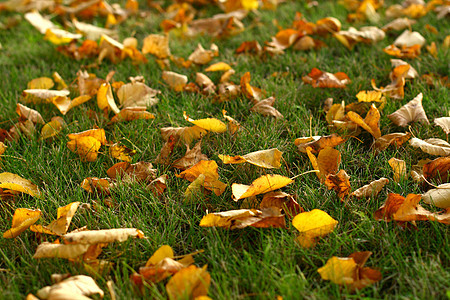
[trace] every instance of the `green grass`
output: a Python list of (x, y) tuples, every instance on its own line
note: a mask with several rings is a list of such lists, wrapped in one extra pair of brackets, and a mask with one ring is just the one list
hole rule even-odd
[[(243, 125), (236, 137), (229, 134), (208, 134), (202, 141), (202, 152), (219, 164), (220, 179), (230, 185), (234, 182), (248, 184), (261, 175), (271, 172), (291, 177), (312, 169), (307, 156), (298, 152), (293, 142), (295, 138), (309, 135), (311, 115), (313, 135), (329, 135), (322, 107), (323, 100), (332, 96), (336, 101), (355, 102), (358, 90), (371, 89), (370, 80), (375, 79), (378, 86), (389, 84), (390, 57), (381, 51), (397, 37), (392, 35), (375, 45), (358, 44), (352, 52), (330, 37), (321, 39), (330, 46), (317, 51), (299, 52), (289, 49), (282, 55), (263, 59), (246, 55), (235, 56), (234, 51), (243, 41), (256, 39), (261, 45), (278, 31), (271, 19), (277, 19), (282, 26), (290, 26), (296, 10), (312, 22), (329, 15), (342, 20), (344, 30), (352, 25), (345, 22), (347, 10), (335, 1), (322, 1), (318, 7), (307, 9), (303, 1), (288, 1), (276, 10), (251, 13), (244, 21), (247, 31), (224, 40), (215, 40), (206, 36), (188, 40), (171, 37), (170, 45), (172, 54), (186, 58), (200, 41), (206, 49), (212, 41), (220, 47), (220, 54), (213, 62), (224, 61), (232, 64), (237, 74), (231, 79), (237, 83), (245, 72), (250, 71), (253, 85), (276, 97), (275, 107), (285, 116), (280, 121), (250, 112), (251, 103), (243, 96), (229, 102), (217, 103), (209, 96), (172, 92), (162, 82), (160, 69), (152, 56), (148, 63), (135, 66), (128, 59), (115, 65), (106, 61), (90, 71), (103, 79), (110, 70), (116, 70), (114, 80), (126, 81), (129, 76), (144, 75), (147, 85), (162, 91), (159, 104), (148, 109), (157, 116), (155, 120), (143, 120), (107, 125), (108, 119), (101, 116), (95, 121), (86, 117), (89, 109), (99, 112), (94, 101), (75, 108), (63, 117), (68, 125), (53, 141), (39, 141), (37, 133), (34, 138), (23, 137), (9, 144), (1, 163), (1, 171), (15, 173), (37, 184), (45, 193), (40, 199), (23, 194), (10, 201), (0, 200), (0, 231), (9, 229), (14, 209), (21, 207), (42, 209), (40, 224), (47, 224), (55, 218), (57, 208), (74, 201), (93, 204), (94, 210), (76, 213), (69, 230), (85, 226), (91, 229), (134, 227), (141, 229), (148, 239), (109, 244), (99, 258), (112, 260), (115, 266), (110, 273), (96, 279), (107, 295), (106, 280), (114, 280), (117, 299), (166, 298), (164, 283), (148, 286), (143, 296), (135, 292), (129, 278), (162, 244), (169, 244), (178, 256), (200, 249), (205, 251), (195, 257), (197, 266), (207, 264), (213, 280), (208, 295), (214, 299), (275, 299), (278, 294), (285, 299), (374, 298), (397, 299), (445, 299), (449, 289), (449, 231), (446, 225), (433, 222), (419, 222), (417, 230), (403, 229), (395, 224), (376, 221), (372, 215), (384, 202), (388, 193), (422, 193), (421, 188), (409, 178), (395, 184), (388, 160), (393, 157), (405, 160), (409, 170), (418, 160), (430, 156), (406, 144), (399, 149), (389, 148), (375, 157), (370, 149), (372, 137), (365, 133), (354, 139), (336, 147), (342, 154), (341, 166), (350, 176), (353, 190), (383, 176), (391, 180), (378, 197), (364, 200), (351, 200), (345, 205), (312, 174), (301, 176), (283, 190), (296, 196), (301, 206), (307, 211), (317, 208), (324, 210), (339, 222), (335, 230), (311, 249), (302, 249), (295, 243), (296, 229), (288, 222), (288, 229), (246, 229), (230, 231), (219, 228), (201, 228), (198, 223), (207, 212), (237, 209), (240, 204), (232, 201), (230, 187), (221, 196), (209, 195), (199, 197), (197, 204), (183, 204), (183, 194), (190, 182), (173, 176), (178, 172), (161, 165), (157, 166), (159, 174), (168, 174), (168, 188), (160, 200), (141, 184), (121, 185), (111, 194), (115, 205), (108, 207), (101, 196), (95, 196), (82, 190), (79, 184), (86, 177), (106, 177), (106, 170), (117, 161), (104, 152), (96, 162), (84, 163), (66, 147), (67, 134), (89, 129), (95, 124), (107, 131), (107, 140), (120, 141), (137, 152), (132, 161), (154, 161), (163, 143), (158, 128), (169, 126), (188, 126), (182, 115), (184, 110), (194, 119), (209, 117), (221, 118), (222, 108)], [(17, 120), (14, 108), (29, 80), (57, 72), (69, 83), (76, 79), (76, 71), (94, 62), (90, 60), (74, 61), (60, 54), (27, 22), (23, 21), (17, 27), (0, 31), (0, 75), (0, 127), (8, 130)], [(39, 236), (28, 230), (15, 239), (0, 239), (0, 299), (19, 299), (51, 283), (50, 274), (57, 273), (87, 274), (83, 266), (60, 259), (32, 259), (37, 245), (48, 237)], [(331, 256), (347, 256), (356, 251), (373, 251), (366, 265), (377, 268), (384, 274), (381, 281), (353, 294), (345, 288), (321, 279), (317, 271)], [(405, 85), (405, 97), (402, 101), (389, 100), (382, 112), (381, 129), (383, 134), (408, 130), (394, 126), (386, 116), (422, 92), (424, 96), (423, 104), (429, 120), (448, 115), (450, 108), (448, 89), (442, 86), (429, 87), (419, 78)], [(433, 59), (424, 48), (421, 57), (408, 61), (420, 74), (433, 73), (448, 76), (448, 51), (440, 47), (450, 28), (448, 19), (437, 20), (434, 13), (429, 13), (412, 27), (430, 42), (435, 41), (438, 46), (438, 57)], [(263, 170), (251, 165), (223, 165), (217, 154), (243, 154), (273, 147), (283, 151), (284, 165), (275, 171)], [(346, 89), (315, 89), (300, 80), (314, 67), (333, 72), (346, 72), (353, 81)], [(159, 33), (162, 17), (152, 10), (152, 18), (132, 17), (119, 27), (121, 40), (134, 32), (139, 42), (149, 33)], [(419, 138), (447, 138), (442, 130), (432, 125), (413, 124), (409, 130)], [(46, 121), (60, 114), (53, 105), (28, 105), (39, 111)], [(173, 71), (188, 75), (191, 82), (202, 67), (184, 69), (173, 66)], [(435, 26), (440, 33), (435, 36), (424, 29), (425, 23)], [(289, 72), (286, 77), (272, 77), (272, 72)], [(203, 10), (208, 17), (219, 10)], [(175, 152), (180, 158), (185, 150), (181, 148)], [(1, 13), (5, 18), (16, 13)], [(383, 17), (378, 27), (387, 23)]]

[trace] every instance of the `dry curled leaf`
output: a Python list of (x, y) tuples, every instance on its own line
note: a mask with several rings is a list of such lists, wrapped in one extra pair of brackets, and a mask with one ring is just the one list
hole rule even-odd
[(447, 135), (449, 135), (450, 133), (450, 117), (440, 117), (442, 118), (438, 118), (434, 119), (434, 124), (442, 128)]
[(319, 209), (315, 209), (309, 212), (304, 212), (296, 215), (292, 221), (292, 225), (300, 232), (299, 236), (297, 237), (297, 241), (302, 247), (306, 248), (310, 248), (314, 246), (317, 242), (318, 238), (324, 237), (333, 231), (338, 222), (335, 220), (325, 212)]
[(414, 194), (408, 194), (406, 198), (398, 194), (390, 193), (386, 201), (374, 214), (374, 218), (377, 220), (382, 220), (389, 222), (392, 220), (397, 221), (401, 223), (405, 222), (424, 221), (435, 221), (446, 224), (450, 224), (450, 211), (448, 210), (442, 214), (435, 214), (423, 208), (419, 203), (421, 199), (422, 195)]
[(19, 115), (21, 119), (25, 120), (29, 120), (33, 122), (34, 124), (41, 123), (39, 124), (44, 124), (45, 122), (42, 117), (40, 113), (37, 111), (27, 107), (19, 103), (18, 102), (16, 109), (17, 114)]
[(243, 209), (227, 211), (215, 213), (211, 213), (203, 217), (200, 223), (200, 227), (221, 227), (229, 229), (241, 229), (249, 226), (261, 228), (273, 227), (280, 228), (285, 228), (285, 216), (280, 213), (280, 209), (275, 207), (269, 207), (260, 210), (254, 209)]
[(430, 161), (424, 164), (422, 168), (423, 177), (429, 181), (434, 180), (437, 184), (450, 182), (450, 156), (445, 157), (440, 157)]
[(184, 156), (181, 158), (173, 162), (172, 166), (178, 169), (185, 170), (193, 166), (202, 160), (208, 160), (208, 158), (205, 154), (201, 153), (201, 139), (191, 150), (188, 145)]
[(75, 232), (68, 233), (62, 236), (65, 242), (75, 244), (93, 244), (104, 243), (121, 242), (125, 241), (130, 237), (144, 238), (144, 234), (141, 230), (134, 228), (120, 228), (116, 229), (90, 230)]
[(334, 189), (338, 195), (338, 197), (342, 200), (350, 193), (351, 189), (350, 183), (349, 180), (350, 176), (344, 171), (346, 170), (340, 170), (336, 175), (332, 174), (327, 175), (324, 184), (328, 187), (329, 191), (330, 189)]
[(196, 179), (202, 174), (205, 176), (204, 184), (204, 188), (213, 191), (217, 196), (221, 195), (224, 191), (227, 185), (219, 180), (218, 169), (218, 164), (214, 161), (208, 161), (202, 160), (190, 168), (180, 173), (177, 177), (186, 179), (191, 182), (192, 182)]
[(219, 159), (220, 158), (224, 164), (239, 164), (247, 162), (254, 165), (264, 168), (277, 168), (281, 167), (282, 152), (276, 148), (272, 148), (272, 149), (256, 151), (257, 152), (252, 152), (242, 156), (234, 156), (234, 157), (226, 155), (219, 155)]
[(89, 244), (64, 244), (56, 243), (44, 242), (39, 244), (33, 257), (33, 258), (37, 259), (44, 258), (57, 258), (74, 259), (79, 257), (87, 252), (90, 246)]
[(132, 160), (131, 156), (135, 155), (136, 154), (136, 150), (134, 150), (130, 149), (125, 146), (120, 144), (121, 143), (115, 143), (109, 147), (109, 152), (112, 157), (122, 161), (131, 162)]
[(31, 231), (50, 234), (57, 235), (62, 235), (66, 233), (70, 225), (71, 221), (77, 210), (81, 202), (73, 202), (63, 207), (59, 207), (57, 211), (57, 219), (52, 222), (46, 226), (36, 225), (32, 225), (30, 228)]
[(388, 179), (383, 177), (377, 180), (373, 181), (367, 185), (365, 185), (351, 193), (350, 196), (355, 196), (356, 198), (375, 197), (376, 197), (385, 185), (389, 183)]
[(333, 133), (333, 134), (326, 136), (317, 136), (302, 138), (297, 138), (294, 142), (300, 152), (306, 153), (306, 150), (309, 146), (311, 149), (311, 153), (318, 153), (326, 147), (334, 147), (346, 141), (346, 140), (337, 134)]
[(393, 113), (387, 116), (391, 121), (398, 126), (405, 127), (412, 122), (418, 122), (426, 124), (429, 124), (429, 122), (425, 112), (423, 108), (422, 103), (423, 94), (420, 93), (412, 100)]
[(297, 202), (292, 195), (279, 191), (276, 191), (265, 194), (259, 205), (260, 209), (271, 207), (275, 207), (283, 210), (289, 217), (291, 219), (296, 215), (304, 211)]
[(161, 93), (159, 90), (153, 89), (141, 82), (133, 82), (122, 85), (117, 91), (117, 95), (121, 108), (140, 108), (145, 109), (158, 103), (159, 100), (156, 96)]
[(143, 43), (142, 53), (145, 54), (149, 53), (161, 59), (168, 58), (171, 54), (169, 46), (169, 39), (168, 35), (163, 35), (151, 34), (144, 38)]
[(275, 97), (269, 97), (269, 98), (258, 101), (250, 110), (251, 111), (257, 112), (265, 116), (272, 116), (276, 118), (282, 118), (283, 116), (278, 110), (273, 107), (273, 105), (275, 101)]
[(314, 169), (315, 170), (320, 171), (316, 175), (322, 183), (325, 182), (326, 178), (329, 174), (335, 174), (338, 170), (339, 165), (341, 161), (341, 155), (339, 151), (335, 149), (330, 147), (326, 147), (319, 151), (317, 158), (312, 153), (311, 149), (309, 146), (306, 150), (308, 156)]
[(361, 116), (356, 113), (352, 111), (347, 112), (347, 117), (353, 122), (367, 131), (376, 139), (380, 138), (381, 136), (380, 125), (380, 114), (378, 110), (374, 104), (373, 103), (365, 118), (363, 120)]
[(393, 133), (382, 136), (375, 140), (375, 142), (373, 146), (374, 151), (379, 152), (383, 151), (389, 147), (390, 145), (394, 145), (398, 148), (408, 140), (410, 139), (411, 135), (410, 133)]
[(419, 148), (424, 152), (432, 155), (441, 156), (449, 156), (450, 154), (450, 144), (442, 139), (434, 138), (423, 140), (416, 138), (412, 138), (409, 142), (411, 146), (415, 148)]
[(343, 72), (339, 72), (334, 74), (326, 72), (321, 71), (317, 68), (313, 68), (310, 73), (306, 76), (302, 77), (303, 82), (310, 84), (315, 88), (345, 88), (351, 81), (349, 77)]
[(425, 203), (434, 205), (437, 207), (449, 210), (450, 206), (450, 183), (445, 183), (447, 184), (442, 184), (433, 189), (428, 190), (425, 194), (422, 195), (422, 199)]
[(45, 287), (37, 291), (37, 296), (42, 299), (54, 300), (61, 299), (76, 299), (83, 300), (92, 299), (86, 296), (98, 295), (101, 299), (102, 297), (103, 299), (104, 293), (96, 283), (93, 278), (85, 275), (75, 275), (77, 276), (72, 276), (53, 285)]
[(167, 71), (163, 71), (162, 76), (162, 78), (169, 86), (171, 88), (178, 92), (183, 91), (183, 90), (186, 85), (188, 81), (188, 80), (187, 76), (175, 73), (176, 72)]
[(146, 120), (151, 119), (155, 119), (155, 115), (151, 113), (146, 111), (146, 108), (127, 108), (123, 109), (116, 115), (111, 119), (110, 123), (114, 123), (126, 121), (130, 121), (142, 119)]
[(200, 139), (202, 137), (208, 133), (208, 131), (198, 126), (193, 126), (191, 127), (168, 127), (162, 128), (160, 129), (162, 137), (165, 141), (169, 141), (170, 137), (174, 137), (177, 141), (179, 139), (183, 141), (184, 143), (189, 145), (194, 140)]

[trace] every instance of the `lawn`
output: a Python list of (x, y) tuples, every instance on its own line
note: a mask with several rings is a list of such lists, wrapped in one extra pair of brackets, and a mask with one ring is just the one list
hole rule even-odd
[[(109, 243), (98, 258), (114, 263), (109, 271), (92, 275), (82, 261), (59, 258), (33, 259), (36, 248), (44, 241), (54, 242), (57, 237), (26, 230), (14, 239), (0, 237), (0, 299), (21, 299), (52, 283), (51, 274), (91, 275), (105, 293), (106, 300), (111, 298), (107, 282), (112, 280), (116, 299), (163, 299), (168, 297), (165, 286), (169, 279), (145, 284), (139, 292), (129, 276), (140, 269), (161, 245), (170, 245), (177, 256), (203, 250), (194, 256), (196, 266), (206, 266), (211, 278), (208, 296), (214, 299), (325, 299), (333, 298), (396, 299), (445, 299), (450, 297), (450, 254), (448, 224), (431, 221), (417, 221), (414, 225), (376, 220), (373, 215), (385, 202), (389, 194), (424, 194), (424, 185), (413, 180), (409, 171), (422, 159), (435, 159), (440, 156), (428, 154), (406, 142), (399, 147), (391, 146), (377, 154), (372, 147), (374, 139), (364, 128), (356, 138), (350, 133), (339, 132), (347, 141), (335, 147), (341, 154), (340, 170), (347, 171), (352, 191), (383, 177), (390, 180), (378, 195), (361, 199), (346, 196), (341, 199), (312, 173), (296, 176), (314, 169), (307, 154), (300, 152), (294, 142), (298, 137), (325, 136), (336, 131), (328, 125), (323, 105), (326, 98), (334, 98), (334, 104), (359, 102), (356, 96), (361, 90), (372, 90), (371, 79), (378, 87), (390, 85), (391, 57), (383, 51), (404, 31), (389, 31), (383, 40), (372, 44), (358, 43), (350, 50), (330, 34), (312, 37), (323, 42), (325, 47), (303, 51), (289, 47), (281, 54), (236, 54), (236, 50), (243, 42), (256, 40), (262, 46), (282, 29), (290, 28), (299, 11), (305, 20), (314, 23), (325, 17), (336, 17), (342, 24), (342, 30), (370, 25), (380, 28), (392, 20), (385, 16), (389, 6), (400, 1), (387, 1), (378, 9), (379, 21), (363, 19), (350, 23), (347, 17), (351, 11), (339, 1), (286, 1), (271, 10), (260, 8), (250, 12), (242, 21), (245, 29), (238, 34), (219, 38), (206, 35), (183, 37), (174, 30), (168, 32), (171, 55), (187, 59), (200, 42), (206, 50), (214, 42), (220, 52), (209, 64), (184, 67), (172, 62), (167, 70), (188, 76), (189, 82), (195, 82), (197, 72), (204, 72), (217, 85), (221, 74), (203, 71), (214, 62), (227, 62), (235, 71), (230, 80), (238, 85), (246, 71), (251, 75), (250, 85), (265, 90), (265, 98), (275, 96), (274, 106), (284, 117), (266, 116), (250, 110), (257, 101), (240, 92), (234, 97), (221, 101), (213, 94), (186, 91), (176, 92), (162, 79), (161, 65), (155, 56), (146, 53), (147, 62), (137, 63), (128, 57), (113, 63), (107, 59), (98, 64), (96, 57), (77, 60), (63, 54), (25, 19), (22, 12), (0, 10), (0, 73), (0, 128), (8, 130), (19, 120), (15, 104), (20, 103), (40, 112), (46, 123), (56, 116), (62, 116), (66, 124), (60, 133), (49, 139), (40, 139), (41, 123), (31, 135), (19, 134), (15, 140), (5, 140), (6, 150), (0, 158), (0, 171), (17, 174), (37, 185), (42, 193), (35, 197), (22, 192), (12, 197), (0, 193), (0, 231), (5, 232), (11, 228), (12, 215), (17, 208), (41, 209), (42, 215), (37, 224), (46, 225), (55, 219), (57, 208), (76, 201), (86, 204), (74, 214), (68, 232), (87, 225), (87, 229), (136, 228), (142, 231), (146, 238)], [(181, 171), (168, 164), (153, 163), (158, 175), (167, 175), (167, 189), (159, 196), (141, 182), (128, 183), (119, 179), (110, 194), (88, 192), (79, 185), (88, 177), (107, 177), (106, 171), (120, 160), (111, 157), (106, 146), (102, 146), (96, 160), (88, 163), (68, 149), (68, 135), (97, 127), (105, 129), (107, 141), (122, 144), (135, 151), (132, 162), (154, 162), (165, 142), (161, 136), (160, 128), (192, 126), (183, 116), (184, 111), (193, 119), (215, 118), (223, 121), (222, 110), (241, 124), (238, 132), (208, 133), (202, 138), (201, 152), (218, 164), (219, 180), (229, 185), (220, 196), (203, 189), (195, 192), (188, 202), (184, 193), (191, 183), (177, 176)], [(425, 37), (426, 45), (436, 44), (437, 52), (433, 56), (424, 45), (418, 58), (405, 59), (420, 75), (406, 80), (403, 100), (386, 96), (386, 104), (379, 108), (381, 134), (409, 132), (418, 139), (438, 138), (448, 142), (447, 134), (432, 122), (435, 118), (450, 117), (450, 104), (448, 75), (449, 65), (448, 39), (450, 24), (448, 16), (438, 20), (436, 11), (429, 11), (410, 28)], [(298, 231), (286, 215), (286, 228), (247, 228), (231, 230), (217, 227), (200, 227), (200, 221), (208, 213), (248, 208), (249, 202), (232, 200), (232, 183), (250, 185), (256, 178), (267, 174), (277, 174), (296, 179), (281, 190), (293, 196), (305, 211), (321, 209), (339, 222), (333, 231), (319, 240), (313, 248), (303, 248), (296, 241)], [(51, 103), (26, 103), (22, 94), (31, 80), (58, 72), (71, 89), (70, 98), (78, 97), (77, 70), (86, 70), (104, 80), (110, 71), (116, 71), (111, 82), (129, 82), (129, 77), (144, 76), (147, 86), (161, 91), (158, 104), (147, 108), (156, 118), (111, 123), (114, 112), (105, 113), (97, 106), (96, 96), (64, 115)], [(381, 280), (357, 291), (322, 279), (317, 271), (333, 256), (346, 257), (357, 251), (372, 251), (366, 265), (382, 272)], [(156, 8), (167, 9), (173, 1), (140, 1), (139, 11), (117, 25), (119, 41), (135, 36), (140, 51), (145, 36), (164, 33), (159, 24), (170, 16)], [(274, 147), (283, 152), (280, 168), (266, 169), (250, 164), (223, 164), (218, 155), (240, 155)], [(431, 124), (414, 122), (403, 128), (396, 125), (387, 117), (419, 94), (423, 93), (423, 107)], [(301, 80), (314, 68), (331, 73), (344, 72), (352, 81), (344, 88), (315, 88)], [(197, 19), (210, 17), (223, 12), (213, 0), (206, 5), (194, 4)], [(406, 161), (406, 174), (396, 182), (389, 161), (393, 157)], [(187, 147), (179, 141), (170, 157), (171, 162), (184, 156)], [(81, 21), (104, 27), (107, 17), (99, 15)], [(52, 13), (52, 22), (60, 25), (71, 18)], [(437, 213), (441, 209), (420, 202), (426, 209)], [(430, 85), (424, 74), (433, 74), (437, 79)], [(111, 1), (124, 6), (126, 1)], [(45, 9), (41, 15), (50, 15)]]

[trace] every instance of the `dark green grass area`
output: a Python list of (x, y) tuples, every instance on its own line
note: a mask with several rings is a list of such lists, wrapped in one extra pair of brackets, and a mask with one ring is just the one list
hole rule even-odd
[[(243, 21), (247, 29), (241, 34), (220, 41), (204, 36), (193, 39), (183, 39), (171, 36), (170, 47), (174, 55), (187, 58), (199, 42), (207, 49), (212, 42), (218, 45), (221, 54), (212, 62), (224, 61), (232, 65), (236, 72), (232, 80), (237, 83), (244, 72), (251, 72), (251, 84), (265, 90), (276, 98), (275, 106), (285, 117), (278, 120), (250, 112), (252, 104), (243, 96), (220, 104), (210, 96), (172, 92), (161, 79), (162, 70), (151, 56), (147, 64), (133, 65), (129, 59), (114, 65), (105, 60), (99, 67), (87, 70), (104, 79), (110, 70), (115, 70), (114, 80), (126, 82), (128, 77), (142, 75), (150, 87), (161, 90), (158, 104), (148, 109), (157, 118), (109, 125), (96, 106), (95, 99), (71, 110), (64, 118), (68, 126), (51, 141), (40, 141), (37, 132), (34, 138), (23, 137), (11, 143), (1, 161), (1, 172), (11, 172), (30, 180), (45, 191), (41, 199), (22, 194), (12, 201), (0, 200), (0, 232), (9, 230), (14, 209), (22, 207), (42, 209), (40, 224), (47, 224), (56, 218), (56, 209), (74, 201), (92, 204), (93, 210), (77, 211), (69, 231), (86, 225), (90, 229), (136, 227), (143, 231), (148, 239), (109, 244), (99, 257), (115, 262), (110, 274), (96, 278), (108, 298), (106, 280), (114, 281), (117, 299), (146, 299), (167, 297), (163, 283), (146, 286), (144, 296), (136, 292), (129, 278), (162, 244), (170, 245), (180, 255), (203, 249), (195, 258), (198, 266), (207, 264), (212, 280), (209, 296), (214, 299), (274, 299), (279, 295), (286, 299), (445, 299), (449, 291), (450, 273), (449, 229), (446, 225), (434, 222), (417, 222), (417, 229), (403, 229), (393, 223), (374, 221), (373, 214), (384, 202), (388, 193), (423, 193), (422, 189), (408, 177), (396, 184), (388, 160), (393, 157), (405, 160), (409, 171), (418, 160), (432, 157), (406, 144), (398, 149), (390, 148), (375, 156), (371, 150), (372, 137), (365, 132), (336, 147), (342, 154), (341, 168), (349, 174), (353, 190), (384, 176), (391, 181), (377, 197), (360, 200), (353, 199), (345, 203), (318, 181), (315, 174), (303, 175), (282, 190), (294, 195), (306, 212), (317, 208), (325, 211), (339, 222), (333, 233), (324, 238), (313, 249), (302, 249), (295, 242), (297, 231), (288, 220), (288, 229), (246, 229), (231, 231), (219, 228), (201, 228), (198, 224), (207, 211), (215, 212), (240, 208), (240, 203), (231, 200), (231, 183), (249, 184), (261, 175), (273, 173), (292, 177), (312, 169), (308, 156), (297, 151), (294, 140), (303, 136), (330, 134), (322, 107), (323, 101), (330, 96), (336, 103), (357, 101), (355, 95), (361, 90), (371, 90), (370, 80), (374, 79), (379, 87), (389, 85), (390, 57), (381, 50), (393, 42), (398, 33), (390, 34), (376, 45), (358, 44), (351, 52), (331, 37), (319, 38), (329, 46), (316, 51), (303, 52), (287, 49), (283, 55), (263, 58), (233, 53), (243, 41), (256, 40), (262, 45), (278, 32), (274, 19), (283, 27), (289, 27), (297, 11), (312, 23), (328, 15), (340, 19), (345, 29), (370, 25), (366, 23), (348, 24), (345, 20), (348, 11), (336, 1), (321, 1), (318, 7), (308, 8), (304, 1), (287, 1), (275, 11), (254, 11)], [(184, 192), (190, 182), (176, 177), (176, 171), (157, 164), (159, 175), (168, 174), (168, 188), (161, 198), (155, 197), (143, 184), (119, 185), (112, 193), (113, 205), (108, 206), (105, 198), (86, 193), (79, 185), (85, 177), (107, 177), (106, 170), (118, 161), (110, 157), (103, 146), (97, 162), (85, 163), (67, 148), (67, 134), (90, 129), (95, 125), (105, 129), (109, 141), (120, 142), (137, 151), (132, 162), (155, 160), (164, 142), (160, 135), (160, 127), (191, 125), (183, 119), (183, 110), (194, 119), (213, 117), (221, 119), (222, 108), (242, 124), (238, 135), (210, 133), (202, 139), (202, 152), (218, 163), (220, 179), (230, 186), (221, 196), (199, 195), (195, 204), (184, 204)], [(14, 107), (30, 80), (57, 72), (69, 83), (76, 79), (76, 72), (95, 62), (91, 60), (74, 61), (62, 55), (24, 20), (18, 26), (0, 33), (0, 128), (8, 129), (18, 120)], [(0, 238), (0, 299), (19, 299), (51, 283), (50, 275), (56, 273), (87, 274), (83, 266), (60, 259), (32, 259), (37, 245), (48, 237), (39, 236), (28, 230), (15, 239)], [(429, 86), (420, 78), (406, 82), (404, 100), (389, 99), (381, 114), (381, 134), (409, 131), (418, 138), (447, 138), (443, 130), (432, 125), (433, 118), (448, 116), (450, 109), (448, 89), (443, 86)], [(366, 265), (377, 268), (384, 274), (381, 281), (353, 294), (346, 288), (321, 279), (317, 271), (332, 256), (347, 256), (356, 251), (373, 251)], [(448, 77), (449, 53), (441, 45), (450, 28), (448, 19), (437, 20), (435, 13), (429, 13), (411, 27), (426, 38), (428, 44), (435, 40), (438, 47), (438, 57), (434, 58), (423, 48), (420, 58), (408, 61), (421, 75), (430, 73)], [(250, 165), (223, 165), (218, 158), (219, 154), (237, 155), (274, 147), (283, 151), (284, 162), (279, 170), (266, 170)], [(396, 126), (386, 117), (420, 93), (424, 94), (423, 104), (431, 125), (414, 124), (407, 129)], [(141, 49), (143, 38), (151, 33), (160, 33), (161, 15), (152, 10), (149, 18), (131, 17), (119, 27), (121, 41), (134, 33)], [(353, 82), (345, 89), (315, 89), (300, 80), (314, 67), (330, 72), (346, 72)], [(53, 105), (29, 104), (31, 108), (38, 110), (46, 121), (61, 114)], [(172, 64), (172, 71), (187, 75), (192, 82), (203, 67), (180, 68)], [(202, 13), (207, 17), (219, 12), (217, 8), (203, 8)], [(426, 23), (435, 26), (439, 32), (436, 36), (425, 29)], [(88, 110), (98, 111), (99, 118), (95, 121), (88, 117)], [(175, 157), (181, 157), (186, 149), (182, 147), (175, 151)], [(271, 76), (275, 72), (287, 72), (286, 76)], [(379, 27), (389, 22), (382, 16)], [(3, 13), (2, 17), (14, 16), (14, 13)]]

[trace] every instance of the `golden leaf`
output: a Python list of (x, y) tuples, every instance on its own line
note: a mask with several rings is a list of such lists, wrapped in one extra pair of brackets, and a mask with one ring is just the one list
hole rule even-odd
[(163, 71), (162, 76), (162, 78), (169, 86), (171, 88), (178, 92), (183, 91), (183, 90), (186, 85), (188, 81), (188, 80), (187, 76), (175, 73), (176, 72), (167, 71)]
[(184, 299), (188, 298), (193, 299), (197, 297), (207, 295), (211, 280), (211, 276), (206, 270), (207, 266), (206, 265), (202, 268), (199, 268), (193, 265), (190, 266), (179, 271), (170, 279), (166, 286), (167, 294), (169, 295), (169, 299), (173, 300)]
[(149, 53), (161, 59), (169, 57), (171, 54), (169, 46), (169, 39), (167, 35), (163, 35), (151, 34), (144, 38), (143, 43), (142, 53), (145, 54)]
[(47, 90), (51, 89), (54, 85), (54, 83), (52, 79), (47, 77), (39, 77), (41, 78), (36, 78), (27, 83), (27, 88), (30, 89), (40, 89)]
[(296, 215), (292, 221), (293, 226), (300, 232), (300, 234), (297, 239), (297, 240), (302, 247), (307, 248), (313, 247), (317, 243), (317, 239), (325, 236), (332, 232), (338, 223), (339, 222), (335, 220), (325, 212), (319, 209), (315, 209), (309, 212), (304, 212)]
[(403, 160), (397, 159), (393, 157), (388, 162), (392, 169), (393, 169), (394, 175), (394, 181), (398, 183), (400, 180), (401, 179), (406, 177), (406, 162)]
[(109, 152), (111, 156), (119, 160), (125, 161), (127, 162), (131, 162), (132, 160), (131, 156), (135, 155), (136, 154), (136, 150), (134, 150), (130, 149), (123, 145), (120, 145), (120, 143), (115, 143), (109, 147)]
[(25, 207), (16, 209), (12, 219), (12, 224), (11, 229), (7, 230), (3, 235), (4, 238), (15, 238), (27, 229), (36, 222), (40, 217), (42, 213), (39, 209), (35, 210), (26, 209)]
[(214, 132), (219, 133), (227, 132), (226, 131), (227, 129), (226, 124), (219, 120), (214, 118), (210, 118), (195, 120), (191, 119), (188, 115), (186, 115), (184, 111), (184, 116), (186, 120), (187, 121), (205, 130)]
[(82, 136), (68, 142), (67, 145), (70, 150), (75, 153), (79, 155), (82, 161), (92, 162), (97, 160), (98, 152), (101, 146), (101, 142), (97, 139), (91, 136)]
[(202, 160), (190, 168), (180, 173), (177, 177), (186, 179), (191, 182), (192, 182), (196, 179), (202, 174), (205, 176), (204, 187), (209, 190), (213, 191), (217, 196), (221, 195), (224, 191), (227, 185), (218, 180), (219, 177), (218, 172), (218, 164), (214, 161), (208, 161)]
[(34, 197), (34, 196), (38, 196), (41, 194), (37, 186), (35, 185), (30, 181), (21, 177), (18, 175), (12, 173), (6, 172), (2, 172), (4, 173), (0, 173), (0, 188), (7, 189), (24, 193), (26, 193)]
[(242, 199), (260, 194), (269, 192), (274, 190), (279, 189), (293, 182), (293, 180), (287, 177), (275, 174), (273, 175), (264, 175), (253, 181), (250, 186), (242, 184), (233, 183), (232, 188), (233, 199), (236, 201)]
[(379, 126), (380, 114), (378, 110), (373, 103), (370, 109), (365, 118), (366, 119), (362, 119), (357, 113), (351, 111), (347, 113), (348, 118), (355, 123), (360, 126), (367, 131), (376, 139), (380, 137), (381, 137), (381, 132)]
[(205, 69), (205, 72), (209, 72), (226, 71), (231, 70), (231, 66), (224, 62), (219, 62), (214, 64), (213, 64), (209, 66), (209, 67)]
[(120, 111), (115, 102), (112, 93), (111, 85), (108, 83), (103, 83), (98, 90), (97, 95), (97, 102), (98, 106), (101, 110), (110, 109), (115, 113), (118, 114)]
[(30, 229), (31, 231), (56, 235), (62, 235), (66, 233), (70, 225), (72, 219), (80, 204), (80, 202), (73, 202), (63, 207), (59, 207), (57, 211), (57, 219), (52, 222), (46, 226), (36, 225), (32, 225)]

